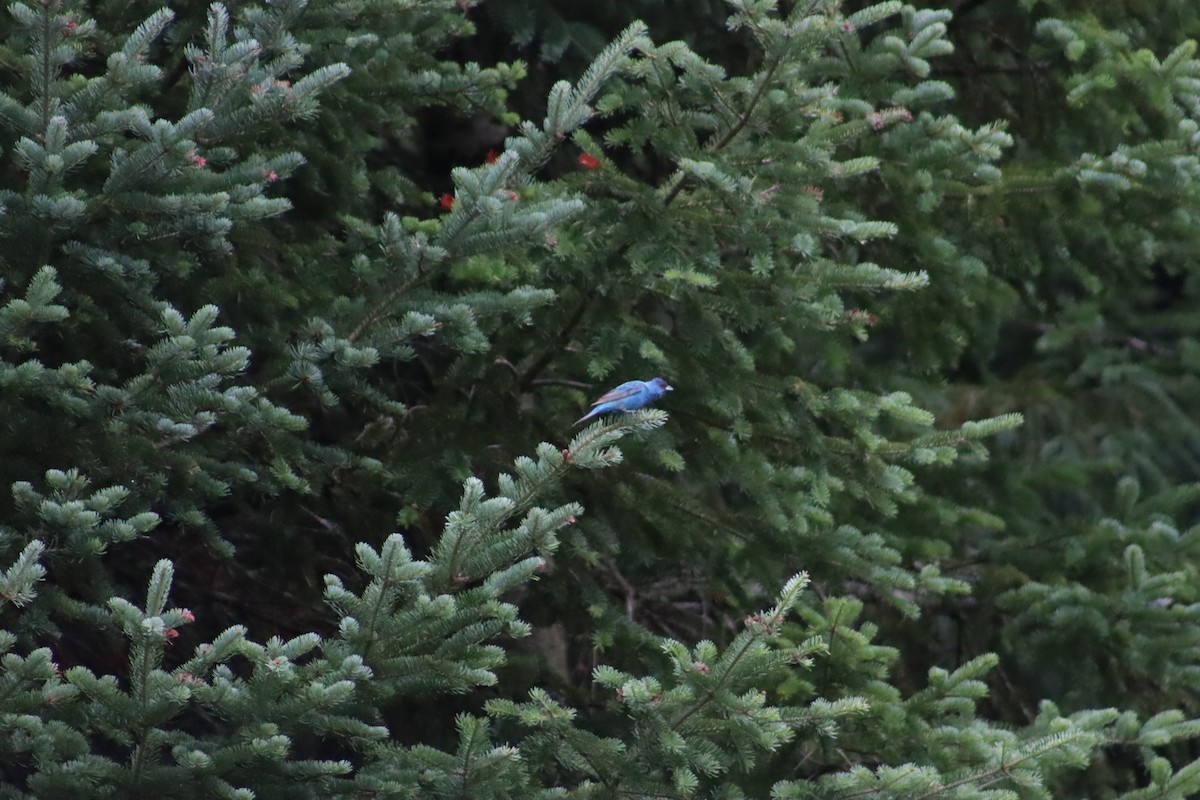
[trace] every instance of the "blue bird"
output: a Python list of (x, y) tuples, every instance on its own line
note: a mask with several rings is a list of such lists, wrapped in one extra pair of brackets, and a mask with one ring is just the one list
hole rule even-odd
[(619, 411), (626, 412), (640, 409), (660, 399), (664, 394), (674, 389), (661, 378), (656, 377), (648, 381), (633, 380), (621, 384), (608, 392), (592, 403), (594, 408), (587, 414), (575, 422), (576, 425), (598, 415)]

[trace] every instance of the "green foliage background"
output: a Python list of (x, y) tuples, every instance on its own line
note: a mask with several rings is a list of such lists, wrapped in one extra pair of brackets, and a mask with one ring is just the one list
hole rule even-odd
[[(1200, 164), (1200, 10), (1185, 2), (772, 3), (359, 0), (216, 5), (43, 1), (10, 4), (0, 28), (0, 424), (0, 627), (0, 798), (223, 797), (1186, 798), (1200, 793), (1200, 643), (1196, 273)], [(571, 427), (588, 401), (619, 381), (656, 375), (676, 388), (657, 408)]]

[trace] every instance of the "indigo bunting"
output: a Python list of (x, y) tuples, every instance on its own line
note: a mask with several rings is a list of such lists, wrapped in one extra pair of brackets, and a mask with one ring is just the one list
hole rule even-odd
[(656, 377), (648, 381), (633, 380), (623, 383), (606, 393), (592, 404), (594, 408), (587, 414), (575, 422), (576, 425), (597, 415), (618, 411), (633, 411), (644, 407), (660, 399), (666, 393), (674, 390), (662, 378)]

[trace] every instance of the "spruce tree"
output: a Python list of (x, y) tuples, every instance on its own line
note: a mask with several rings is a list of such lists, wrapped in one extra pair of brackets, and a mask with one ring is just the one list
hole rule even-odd
[[(689, 19), (615, 2), (600, 10), (551, 3), (367, 2), (157, 7), (46, 0), (11, 4), (0, 38), (0, 380), (8, 494), (0, 527), (0, 796), (17, 798), (1066, 797), (1188, 798), (1200, 790), (1195, 718), (1192, 365), (1189, 264), (1196, 152), (1196, 12), (1179, 3), (1153, 19), (1134, 1), (1085, 15), (1064, 4), (964, 3), (957, 12), (900, 3), (696, 3)], [(587, 402), (622, 380), (664, 375), (676, 389), (655, 407), (570, 426)]]

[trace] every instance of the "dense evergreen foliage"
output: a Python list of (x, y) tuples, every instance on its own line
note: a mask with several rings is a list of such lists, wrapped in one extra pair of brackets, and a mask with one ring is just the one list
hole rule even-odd
[[(1200, 119), (1200, 10), (1191, 3), (967, 1), (949, 7), (825, 0), (568, 3), (551, 0), (269, 0), (260, 5), (39, 0), (9, 4), (0, 34), (0, 484), (0, 723), (0, 798), (1146, 798), (1200, 795), (1199, 383)], [(656, 407), (571, 424), (612, 385), (658, 375), (675, 387)]]

